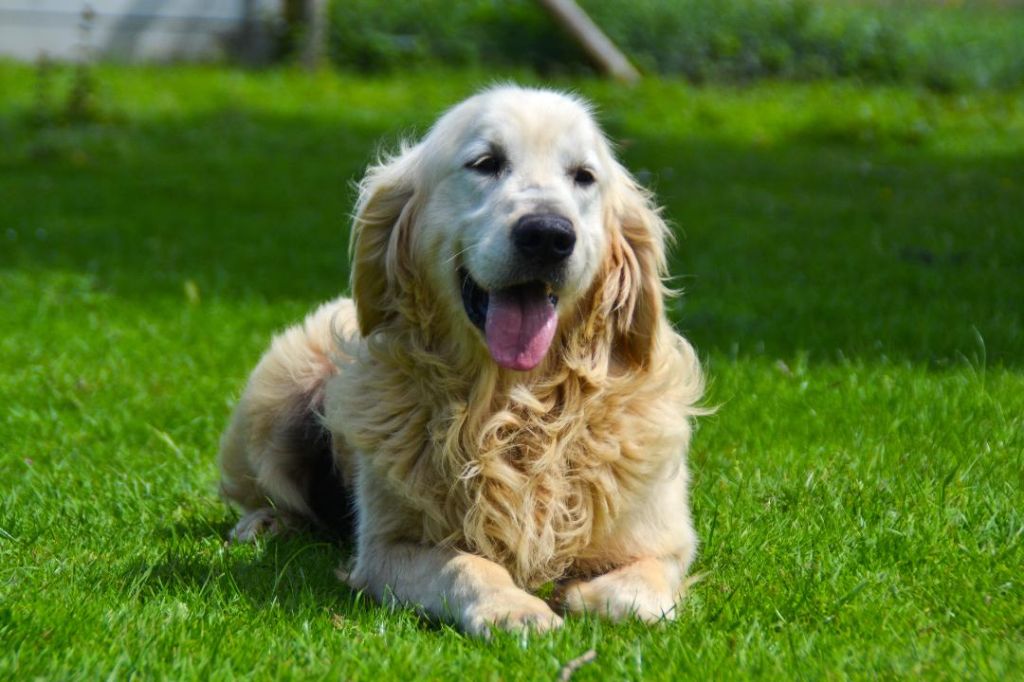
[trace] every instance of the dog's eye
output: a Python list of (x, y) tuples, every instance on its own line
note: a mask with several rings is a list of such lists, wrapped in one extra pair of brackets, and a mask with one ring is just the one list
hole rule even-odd
[(576, 184), (583, 187), (587, 187), (593, 184), (596, 180), (596, 179), (592, 171), (584, 167), (580, 167), (573, 170), (572, 173), (573, 179)]
[(486, 154), (466, 164), (466, 168), (482, 175), (491, 176), (496, 176), (500, 174), (504, 168), (505, 164), (504, 159), (496, 155), (490, 154)]

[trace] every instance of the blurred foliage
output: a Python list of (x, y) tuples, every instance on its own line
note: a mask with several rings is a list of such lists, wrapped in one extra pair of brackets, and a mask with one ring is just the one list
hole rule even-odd
[[(683, 76), (692, 81), (740, 82), (765, 77), (805, 80), (821, 78), (850, 77), (872, 82), (917, 82), (942, 92), (977, 87), (1011, 87), (1024, 83), (1024, 5), (1003, 3), (857, 2), (791, 0), (583, 0), (579, 3), (632, 60), (648, 72)], [(422, 0), (412, 3), (388, 3), (377, 0), (345, 0), (331, 3), (331, 55), (339, 66), (366, 71), (384, 71), (436, 63), (465, 66), (528, 66), (542, 73), (590, 71), (586, 57), (533, 0)]]

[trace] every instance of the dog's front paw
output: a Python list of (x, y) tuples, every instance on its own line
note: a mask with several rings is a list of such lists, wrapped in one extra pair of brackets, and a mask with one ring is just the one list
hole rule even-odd
[(661, 581), (647, 579), (641, 574), (628, 571), (614, 571), (588, 581), (574, 581), (561, 587), (555, 598), (566, 611), (593, 614), (616, 621), (632, 618), (637, 618), (648, 623), (674, 619), (676, 615), (676, 593), (667, 586), (657, 584)]
[(462, 627), (468, 634), (488, 638), (494, 629), (516, 632), (531, 632), (538, 633), (563, 626), (563, 620), (542, 600), (520, 589), (510, 589), (497, 592), (465, 608), (462, 617)]
[(245, 543), (252, 542), (262, 536), (271, 537), (283, 534), (292, 527), (293, 523), (289, 516), (278, 510), (271, 508), (261, 508), (246, 512), (240, 519), (230, 533), (229, 538), (230, 542)]

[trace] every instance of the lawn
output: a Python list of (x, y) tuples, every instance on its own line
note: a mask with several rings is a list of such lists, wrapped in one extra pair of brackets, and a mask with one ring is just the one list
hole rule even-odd
[(216, 68), (97, 69), (92, 113), (69, 123), (60, 115), (71, 74), (58, 69), (42, 87), (30, 66), (0, 66), (0, 678), (302, 678), (351, 679), (426, 678), (553, 679), (565, 662), (593, 648), (598, 659), (578, 670), (574, 680), (892, 677), (1020, 679), (1024, 664), (1024, 92), (942, 94), (844, 83), (701, 88), (651, 80), (630, 91), (597, 81), (555, 81), (593, 98), (627, 165), (657, 191), (680, 235), (670, 270), (685, 295), (671, 303), (671, 315), (704, 358), (715, 415), (701, 420), (692, 452), (694, 514), (703, 546), (694, 570), (701, 575), (675, 622), (657, 628), (571, 619), (563, 631), (526, 642), (504, 635), (487, 644), (350, 594), (332, 575), (347, 551), (310, 534), (236, 547), (223, 542), (236, 516), (215, 496), (217, 439), (248, 372), (272, 333), (347, 286), (347, 218), (354, 198), (351, 184), (380, 148), (422, 131), (438, 113), (494, 76), (457, 71), (371, 77), (239, 72)]

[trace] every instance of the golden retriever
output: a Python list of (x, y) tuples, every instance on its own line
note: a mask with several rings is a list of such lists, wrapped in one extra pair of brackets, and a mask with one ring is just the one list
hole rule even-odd
[[(446, 112), (421, 141), (371, 167), (362, 181), (353, 227), (351, 298), (337, 298), (278, 336), (253, 372), (221, 445), (222, 494), (245, 510), (232, 535), (242, 541), (306, 518), (355, 538), (355, 557), (343, 579), (381, 601), (411, 606), (475, 634), (487, 635), (492, 628), (545, 630), (563, 623), (555, 610), (652, 621), (672, 617), (697, 544), (689, 509), (686, 455), (703, 383), (692, 346), (672, 329), (663, 308), (666, 228), (650, 196), (617, 161), (585, 102), (576, 97), (545, 90), (503, 86), (484, 91)], [(551, 580), (557, 585), (550, 604), (528, 591)]]

